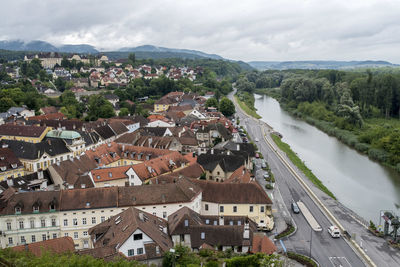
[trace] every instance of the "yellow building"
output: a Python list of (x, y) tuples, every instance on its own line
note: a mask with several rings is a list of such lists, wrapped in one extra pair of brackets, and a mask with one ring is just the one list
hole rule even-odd
[(0, 140), (14, 140), (27, 142), (32, 143), (37, 143), (41, 142), (46, 135), (51, 129), (51, 127), (39, 126), (17, 125), (8, 124), (0, 125)]
[(12, 150), (6, 147), (2, 147), (4, 148), (0, 148), (0, 181), (2, 181), (8, 178), (13, 178), (23, 176), (25, 175), (24, 167), (20, 160), (18, 159)]

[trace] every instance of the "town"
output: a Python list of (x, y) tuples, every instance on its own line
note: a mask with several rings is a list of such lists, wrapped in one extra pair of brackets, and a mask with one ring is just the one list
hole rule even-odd
[[(256, 168), (267, 167), (256, 146), (249, 138), (234, 116), (235, 107), (231, 101), (222, 95), (218, 88), (204, 90), (202, 86), (193, 83), (207, 71), (200, 67), (163, 67), (140, 65), (134, 69), (127, 59), (111, 62), (104, 56), (89, 59), (75, 55), (62, 57), (54, 53), (26, 56), (23, 62), (3, 62), (3, 86), (8, 88), (29, 81), (28, 87), (44, 100), (45, 106), (17, 106), (18, 99), (10, 99), (15, 106), (5, 106), (1, 114), (0, 137), (1, 174), (0, 179), (0, 244), (1, 248), (20, 247), (55, 246), (84, 255), (109, 260), (123, 256), (127, 259), (160, 265), (164, 255), (178, 245), (184, 245), (196, 252), (206, 249), (240, 254), (255, 253), (273, 254), (277, 249), (266, 233), (275, 228), (272, 210), (272, 200), (264, 188), (255, 180)], [(138, 95), (127, 100), (124, 96), (132, 84), (144, 83), (146, 79), (177, 81), (184, 81), (189, 86), (180, 91), (171, 91), (157, 99), (150, 95)], [(92, 102), (95, 97), (102, 99), (95, 103), (110, 108), (109, 112), (92, 113)], [(29, 68), (35, 69), (39, 78), (43, 74), (46, 78), (25, 80), (29, 75)], [(71, 112), (73, 104), (82, 109), (83, 113)], [(66, 65), (80, 66), (80, 69), (60, 67)], [(54, 89), (49, 89), (46, 85), (55, 84)], [(72, 78), (78, 75), (85, 78)]]

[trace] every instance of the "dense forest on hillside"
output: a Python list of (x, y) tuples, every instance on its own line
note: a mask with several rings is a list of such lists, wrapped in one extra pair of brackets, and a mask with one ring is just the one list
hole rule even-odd
[(237, 81), (237, 87), (240, 92), (249, 95), (253, 93), (266, 93), (277, 98), (281, 102), (282, 106), (293, 114), (302, 118), (329, 134), (335, 136), (345, 143), (366, 154), (372, 158), (400, 170), (400, 68), (388, 68), (386, 69), (379, 69), (348, 71), (326, 70), (298, 70), (251, 72), (241, 76)]

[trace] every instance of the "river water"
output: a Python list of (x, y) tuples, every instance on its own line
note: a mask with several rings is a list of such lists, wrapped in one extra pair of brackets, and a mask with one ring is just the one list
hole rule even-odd
[(290, 115), (280, 107), (279, 103), (274, 99), (267, 96), (255, 95), (255, 105), (258, 114), (262, 116), (262, 120), (266, 122), (283, 135), (283, 141), (289, 144), (292, 148), (313, 172), (333, 193), (341, 203), (354, 211), (365, 219), (379, 223), (379, 218), (380, 210), (391, 210), (400, 215), (400, 175), (395, 171), (389, 168), (383, 166), (371, 160), (366, 156), (350, 148), (311, 125)]

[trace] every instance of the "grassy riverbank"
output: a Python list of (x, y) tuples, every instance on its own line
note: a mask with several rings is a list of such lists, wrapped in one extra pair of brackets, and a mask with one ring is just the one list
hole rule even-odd
[(234, 95), (236, 96), (234, 96), (237, 102), (243, 111), (244, 111), (249, 115), (257, 119), (263, 118), (259, 115), (258, 115), (254, 107), (250, 107), (244, 102), (240, 100), (238, 96)]
[(303, 120), (329, 135), (337, 138), (338, 140), (352, 148), (366, 155), (371, 159), (400, 172), (400, 146), (398, 145), (400, 141), (400, 120), (392, 118), (388, 119), (382, 118), (374, 118), (364, 119), (364, 125), (360, 128), (351, 126), (345, 123), (343, 118), (339, 117), (332, 111), (327, 108), (326, 104), (319, 102), (311, 102), (313, 103), (304, 102), (297, 105), (293, 105), (280, 101), (280, 97), (277, 93), (276, 89), (262, 89), (257, 93), (264, 93), (276, 99), (280, 102), (282, 108), (290, 114)]
[(275, 135), (271, 135), (272, 138), (278, 147), (284, 152), (285, 152), (288, 157), (296, 167), (304, 173), (308, 179), (322, 191), (334, 199), (336, 199), (336, 198), (333, 194), (312, 172), (296, 154), (290, 147), (289, 145), (282, 141), (279, 137)]

